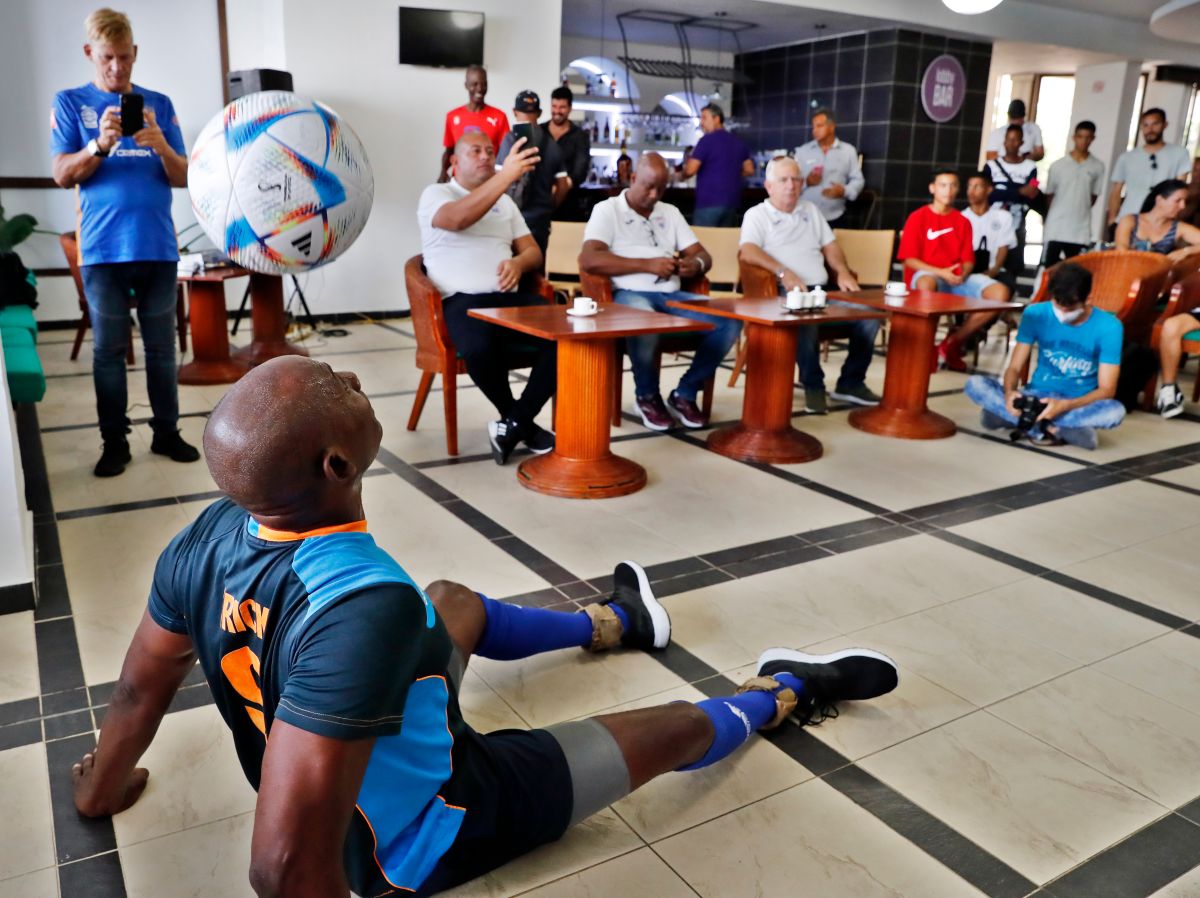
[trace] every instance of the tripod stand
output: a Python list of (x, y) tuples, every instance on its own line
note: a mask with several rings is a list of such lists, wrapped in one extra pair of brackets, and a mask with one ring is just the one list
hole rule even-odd
[[(293, 292), (288, 298), (285, 310), (290, 310), (291, 300), (298, 297), (302, 311), (303, 319), (313, 332), (316, 333), (316, 324), (303, 292), (295, 275), (289, 275), (293, 285)], [(250, 299), (252, 285), (248, 284), (245, 290), (230, 331), (231, 336), (236, 336), (241, 321), (245, 314), (247, 305)]]

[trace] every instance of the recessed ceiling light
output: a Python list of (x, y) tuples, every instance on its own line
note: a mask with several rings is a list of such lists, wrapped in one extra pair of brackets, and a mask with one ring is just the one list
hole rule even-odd
[(986, 12), (998, 6), (1002, 0), (942, 0), (945, 6), (954, 12), (965, 15), (972, 15)]

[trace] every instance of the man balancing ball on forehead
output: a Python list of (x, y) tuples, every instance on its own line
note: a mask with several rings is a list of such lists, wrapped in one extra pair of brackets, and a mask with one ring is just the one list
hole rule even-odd
[(840, 701), (874, 698), (896, 687), (896, 666), (882, 654), (856, 649), (820, 656), (772, 648), (759, 658), (757, 674), (734, 696), (606, 715), (539, 729), (477, 733), (462, 720), (457, 692), (471, 655), (508, 661), (562, 648), (662, 650), (670, 640), (670, 620), (639, 565), (624, 561), (615, 568), (613, 596), (585, 612), (567, 613), (507, 604), (442, 580), (422, 591), (373, 540), (363, 519), (362, 477), (376, 456), (383, 431), (356, 376), (312, 359), (287, 356), (255, 368), (229, 391), (208, 419), (203, 450), (216, 484), (227, 494), (174, 538), (157, 562), (146, 613), (134, 635), (94, 750), (74, 767), (76, 806), (87, 817), (120, 813), (141, 797), (149, 772), (137, 767), (182, 679), (199, 659), (248, 779), (258, 792), (249, 879), (258, 895), (304, 896), (430, 894), (474, 878), (538, 846), (662, 773), (704, 767), (730, 754), (757, 730), (779, 725), (789, 713), (816, 724)]

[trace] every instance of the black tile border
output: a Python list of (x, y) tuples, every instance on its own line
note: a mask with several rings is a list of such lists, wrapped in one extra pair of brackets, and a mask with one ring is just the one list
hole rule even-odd
[(122, 871), (119, 853), (116, 850), (90, 857), (84, 860), (59, 866), (58, 871), (60, 893), (63, 898), (74, 896), (87, 896), (87, 898), (126, 898), (127, 894)]

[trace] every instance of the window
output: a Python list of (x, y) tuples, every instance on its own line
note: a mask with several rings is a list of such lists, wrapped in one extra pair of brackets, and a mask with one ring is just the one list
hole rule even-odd
[(1138, 84), (1133, 106), (1133, 111), (1130, 124), (1129, 138), (1127, 142), (1127, 149), (1130, 150), (1134, 148), (1140, 138), (1140, 130), (1139, 126), (1148, 78), (1148, 74), (1143, 72), (1139, 77)]

